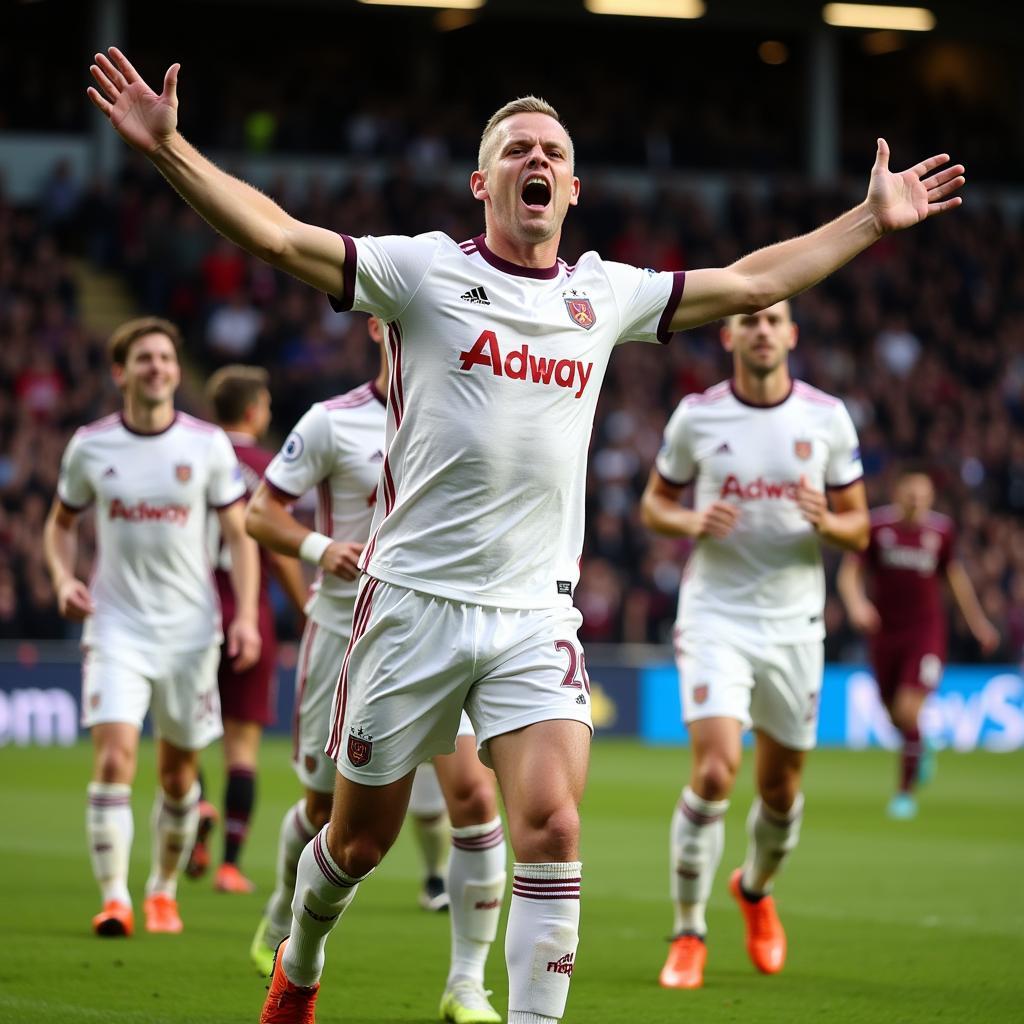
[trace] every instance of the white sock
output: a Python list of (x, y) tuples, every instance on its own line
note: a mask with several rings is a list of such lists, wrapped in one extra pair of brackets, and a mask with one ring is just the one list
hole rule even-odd
[(323, 970), (326, 940), (355, 895), (362, 878), (354, 878), (340, 869), (329, 853), (326, 836), (329, 825), (325, 826), (303, 850), (298, 863), (292, 910), (291, 932), (282, 963), (285, 974), (294, 985), (310, 987), (316, 984)]
[(702, 799), (687, 785), (673, 815), (670, 839), (670, 891), (674, 906), (673, 935), (690, 932), (703, 936), (707, 930), (705, 912), (714, 877), (721, 859), (724, 843), (724, 815), (729, 805), (729, 800), (711, 801)]
[(482, 824), (452, 829), (452, 851), (448, 874), (452, 945), (448, 982), (459, 976), (470, 978), (482, 984), (487, 956), (496, 936), (505, 886), (506, 846), (501, 818)]
[(443, 877), (450, 848), (450, 824), (444, 799), (433, 764), (423, 763), (416, 769), (407, 813), (412, 820), (414, 833), (422, 861), (425, 877)]
[(265, 938), (268, 945), (274, 948), (288, 933), (291, 922), (291, 907), (295, 886), (297, 866), (303, 850), (316, 834), (316, 830), (307, 815), (305, 797), (285, 812), (279, 831), (275, 887), (265, 907), (269, 922)]
[(751, 894), (765, 894), (771, 892), (775, 877), (789, 854), (798, 844), (804, 804), (804, 796), (800, 793), (787, 813), (782, 815), (765, 805), (759, 797), (754, 798), (747, 820), (748, 847), (741, 880), (744, 889)]
[(195, 841), (199, 820), (200, 787), (197, 780), (185, 796), (179, 800), (160, 790), (156, 794), (151, 817), (152, 867), (145, 889), (147, 896), (159, 893), (175, 898), (178, 875), (188, 860)]
[(579, 939), (581, 863), (517, 863), (513, 867), (513, 889), (507, 928), (505, 949), (509, 980), (509, 1023), (528, 1024), (560, 1019), (564, 1012)]
[(99, 884), (103, 902), (114, 900), (131, 905), (131, 900), (127, 884), (130, 853), (134, 831), (131, 803), (131, 786), (127, 784), (93, 782), (88, 785), (87, 833), (94, 876)]

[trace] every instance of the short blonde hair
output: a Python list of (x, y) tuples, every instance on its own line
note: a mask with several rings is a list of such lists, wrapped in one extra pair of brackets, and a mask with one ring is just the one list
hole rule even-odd
[(485, 169), (494, 156), (493, 152), (497, 127), (506, 119), (519, 113), (541, 113), (554, 119), (566, 132), (568, 140), (570, 167), (574, 167), (574, 149), (571, 137), (556, 109), (543, 98), (530, 95), (508, 102), (493, 114), (488, 121), (482, 133), (478, 153), (478, 169)]

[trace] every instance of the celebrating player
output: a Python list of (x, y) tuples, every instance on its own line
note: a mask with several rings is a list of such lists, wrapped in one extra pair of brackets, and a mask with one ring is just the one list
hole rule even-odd
[[(258, 622), (262, 643), (260, 661), (243, 671), (236, 670), (229, 658), (221, 658), (218, 675), (224, 735), (223, 743), (227, 777), (224, 799), (225, 832), (222, 862), (215, 875), (214, 887), (222, 892), (251, 893), (255, 885), (242, 874), (238, 866), (255, 801), (259, 745), (263, 726), (273, 723), (276, 692), (277, 649), (273, 610), (269, 598), (269, 576), (273, 574), (300, 614), (305, 601), (306, 589), (298, 561), (260, 548), (260, 578)], [(207, 397), (219, 426), (226, 432), (240, 465), (247, 498), (251, 497), (273, 455), (257, 444), (270, 425), (270, 396), (267, 371), (258, 367), (231, 365), (220, 368), (207, 383)], [(230, 556), (216, 528), (212, 546), (216, 580), (225, 626), (229, 625), (235, 615), (234, 596), (230, 581)], [(197, 840), (185, 870), (193, 878), (204, 873), (210, 858), (205, 843), (204, 824), (203, 801)]]
[[(177, 877), (193, 845), (198, 821), (197, 752), (222, 734), (216, 674), (222, 637), (217, 597), (210, 578), (205, 541), (207, 510), (215, 509), (232, 559), (231, 579), (237, 612), (227, 630), (226, 655), (241, 672), (257, 662), (261, 650), (257, 621), (258, 561), (256, 544), (245, 534), (240, 470), (228, 439), (219, 428), (175, 411), (173, 399), (180, 380), (178, 329), (166, 320), (147, 318), (127, 322), (113, 333), (109, 346), (113, 376), (123, 395), (123, 411), (77, 430), (64, 453), (56, 497), (44, 530), (44, 550), (62, 616), (83, 622), (83, 724), (91, 729), (95, 763), (88, 791), (87, 828), (94, 874), (101, 889), (104, 909), (92, 919), (97, 935), (129, 936), (135, 928), (127, 875), (134, 827), (130, 801), (141, 725), (151, 707), (157, 741), (158, 789), (152, 817), (153, 861), (144, 904), (146, 929), (152, 932), (181, 932), (176, 896)], [(88, 586), (75, 576), (77, 519), (81, 511), (95, 502), (99, 549), (96, 570)]]
[[(706, 905), (724, 845), (724, 818), (741, 757), (743, 730), (755, 728), (756, 796), (747, 819), (748, 849), (743, 867), (732, 874), (729, 887), (745, 916), (748, 952), (757, 969), (772, 974), (783, 968), (787, 942), (771, 894), (775, 877), (798, 840), (802, 817), (801, 778), (806, 752), (814, 746), (823, 663), (825, 583), (819, 541), (854, 550), (867, 544), (868, 516), (856, 432), (843, 403), (789, 376), (788, 355), (798, 340), (787, 301), (754, 313), (733, 316), (722, 330), (722, 342), (733, 358), (734, 378), (683, 400), (667, 424), (663, 445), (642, 500), (643, 521), (658, 532), (696, 541), (681, 587), (675, 632), (682, 707), (693, 750), (690, 777), (672, 817), (670, 887), (675, 907), (674, 938), (659, 980), (665, 988), (700, 988), (706, 959)], [(694, 508), (683, 508), (679, 499), (690, 482), (695, 482)]]
[(482, 755), (495, 768), (505, 801), (516, 865), (506, 941), (510, 1024), (541, 1024), (562, 1018), (575, 961), (580, 905), (579, 817), (591, 736), (589, 687), (577, 634), (580, 616), (571, 604), (582, 548), (586, 457), (597, 397), (612, 348), (624, 341), (667, 342), (671, 333), (739, 311), (754, 312), (814, 284), (886, 233), (958, 205), (963, 169), (941, 154), (898, 174), (888, 171), (888, 146), (880, 139), (866, 201), (813, 233), (761, 250), (723, 269), (662, 274), (610, 262), (588, 252), (572, 267), (557, 259), (562, 222), (580, 195), (570, 138), (552, 106), (531, 96), (504, 105), (486, 125), (470, 189), (484, 209), (485, 232), (460, 244), (440, 232), (409, 237), (351, 237), (296, 221), (266, 196), (206, 161), (176, 130), (178, 64), (168, 68), (160, 95), (152, 92), (120, 50), (97, 54), (89, 96), (126, 141), (142, 152), (201, 215), (235, 243), (334, 297), (338, 308), (368, 311), (387, 321), (390, 374), (383, 479), (356, 605), (353, 633), (338, 682), (329, 750), (338, 768), (332, 818), (300, 857), (290, 937), (279, 949), (263, 1022), (312, 1020), (327, 936), (399, 833), (415, 765), (453, 747), (463, 706), (472, 720)]
[[(313, 405), (297, 424), (270, 465), (248, 508), (247, 529), (260, 543), (283, 554), (298, 556), (320, 568), (299, 655), (293, 754), (294, 767), (306, 791), (303, 799), (287, 811), (280, 826), (276, 885), (251, 946), (253, 961), (264, 974), (271, 974), (275, 947), (290, 932), (297, 865), (303, 849), (330, 819), (336, 769), (325, 749), (333, 723), (332, 702), (339, 669), (352, 633), (359, 572), (358, 560), (369, 535), (381, 477), (389, 370), (382, 350), (378, 378), (344, 395)], [(441, 1007), (442, 1018), (462, 1024), (493, 1024), (502, 1020), (488, 1001), (483, 985), (485, 961), (497, 930), (505, 882), (506, 849), (492, 773), (481, 764), (475, 752), (472, 729), (464, 719), (453, 754), (435, 758), (436, 772), (447, 799), (452, 825), (452, 852), (448, 875), (453, 955)], [(318, 491), (316, 531), (309, 531), (290, 514), (290, 505), (314, 486)], [(383, 340), (382, 325), (370, 317), (369, 332), (379, 346)]]
[[(919, 467), (905, 467), (897, 477), (893, 504), (871, 512), (870, 543), (863, 554), (843, 558), (836, 583), (853, 626), (868, 636), (870, 658), (882, 702), (903, 739), (898, 787), (888, 806), (889, 816), (900, 821), (916, 817), (915, 785), (928, 779), (934, 770), (933, 754), (921, 735), (919, 720), (924, 700), (939, 685), (946, 655), (946, 622), (941, 593), (940, 574), (945, 576), (956, 604), (982, 651), (990, 655), (999, 645), (999, 634), (982, 610), (967, 572), (954, 556), (954, 525), (949, 518), (934, 511), (935, 490), (929, 474)], [(865, 593), (865, 575), (870, 576), (872, 600)]]

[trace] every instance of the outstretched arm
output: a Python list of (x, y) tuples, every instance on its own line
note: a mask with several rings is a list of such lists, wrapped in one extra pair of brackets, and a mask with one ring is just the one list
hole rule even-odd
[(336, 233), (295, 220), (259, 190), (222, 171), (190, 145), (177, 131), (177, 80), (180, 64), (173, 64), (165, 74), (162, 92), (156, 95), (117, 47), (110, 47), (109, 56), (97, 53), (90, 71), (99, 88), (90, 87), (87, 94), (125, 141), (147, 156), (168, 181), (215, 230), (259, 258), (329, 294), (341, 295), (343, 286), (344, 243)]
[(884, 139), (880, 139), (865, 201), (815, 231), (756, 251), (725, 268), (688, 271), (685, 290), (671, 322), (672, 330), (682, 330), (736, 313), (753, 313), (805, 290), (838, 269), (885, 234), (908, 227), (960, 205), (962, 199), (955, 194), (965, 182), (962, 164), (948, 166), (949, 154), (935, 155), (898, 174), (889, 170), (889, 148)]

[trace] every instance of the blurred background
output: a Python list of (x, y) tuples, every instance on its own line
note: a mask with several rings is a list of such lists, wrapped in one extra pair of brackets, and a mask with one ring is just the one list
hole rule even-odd
[[(326, 0), (177, 2), (165, 9), (123, 0), (4, 2), (0, 19), (0, 642), (0, 744), (60, 734), (39, 699), (13, 695), (56, 688), (77, 699), (76, 633), (57, 614), (39, 543), (63, 448), (74, 428), (119, 406), (104, 359), (104, 337), (116, 323), (146, 312), (181, 323), (188, 341), (183, 407), (202, 416), (201, 385), (212, 369), (229, 362), (259, 362), (273, 373), (272, 448), (311, 402), (349, 389), (373, 376), (375, 359), (362, 316), (333, 314), (323, 297), (220, 241), (156, 174), (117, 138), (84, 95), (94, 50), (116, 42), (155, 87), (172, 61), (181, 61), (179, 123), (184, 134), (219, 163), (261, 187), (298, 217), (352, 234), (443, 230), (458, 240), (482, 231), (482, 210), (467, 191), (481, 127), (492, 111), (516, 94), (540, 93), (558, 108), (574, 138), (583, 196), (565, 225), (561, 255), (571, 262), (589, 248), (617, 260), (666, 270), (726, 264), (754, 248), (812, 228), (862, 198), (878, 135), (887, 137), (896, 166), (945, 150), (969, 169), (964, 209), (880, 244), (794, 304), (802, 339), (793, 359), (794, 374), (844, 399), (860, 432), (870, 503), (888, 501), (895, 468), (908, 459), (925, 461), (937, 483), (938, 507), (958, 523), (958, 551), (1002, 640), (987, 667), (959, 616), (951, 617), (951, 662), (973, 666), (960, 706), (978, 694), (983, 722), (972, 742), (1024, 744), (1024, 683), (1017, 672), (1024, 644), (1024, 26), (1013, 4), (928, 2), (912, 23), (891, 7), (870, 26), (842, 27), (843, 5), (696, 0), (625, 0), (629, 14), (598, 14), (611, 0), (452, 0), (448, 9)], [(588, 490), (588, 532), (578, 599), (591, 661), (606, 666), (607, 728), (644, 733), (645, 704), (634, 696), (637, 674), (664, 665), (687, 544), (654, 537), (639, 524), (638, 501), (669, 414), (682, 397), (730, 375), (715, 325), (657, 346), (625, 346), (612, 359), (593, 435)], [(831, 585), (837, 558), (829, 552), (828, 659), (847, 681), (865, 657)], [(886, 740), (885, 726), (873, 709), (863, 723), (869, 741)], [(840, 741), (850, 742), (851, 689), (844, 690)], [(93, 553), (87, 521), (80, 554), (84, 576)], [(691, 17), (637, 17), (646, 9)], [(294, 628), (281, 602), (283, 638)]]

